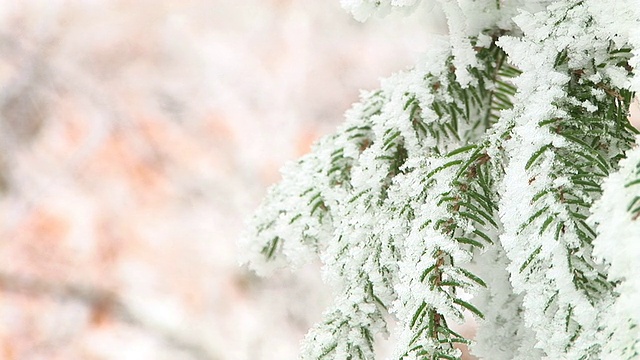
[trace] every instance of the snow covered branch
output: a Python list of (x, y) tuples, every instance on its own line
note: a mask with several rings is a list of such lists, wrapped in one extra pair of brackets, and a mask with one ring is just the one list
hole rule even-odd
[[(415, 68), (383, 81), (381, 90), (367, 94), (347, 115), (347, 124), (317, 144), (312, 153), (283, 171), (283, 181), (274, 187), (254, 219), (253, 227), (244, 240), (251, 252), (247, 260), (257, 270), (305, 261), (317, 254), (324, 265), (325, 280), (337, 290), (337, 300), (322, 322), (310, 332), (303, 346), (303, 359), (374, 359), (373, 333), (387, 333), (387, 314), (392, 314), (397, 323), (395, 359), (460, 359), (458, 344), (471, 344), (473, 354), (489, 359), (595, 359), (609, 353), (630, 358), (638, 354), (640, 321), (629, 305), (638, 300), (637, 261), (640, 203), (636, 184), (640, 174), (637, 150), (631, 150), (637, 131), (628, 123), (628, 110), (634, 95), (635, 25), (640, 19), (625, 17), (625, 26), (613, 25), (598, 1), (566, 1), (546, 2), (441, 0), (451, 32)], [(344, 5), (359, 19), (398, 6), (413, 6), (414, 2), (380, 1), (344, 1)], [(463, 322), (471, 313), (480, 324), (475, 343), (455, 332), (450, 324)], [(616, 2), (616, 11), (631, 10), (632, 1)]]

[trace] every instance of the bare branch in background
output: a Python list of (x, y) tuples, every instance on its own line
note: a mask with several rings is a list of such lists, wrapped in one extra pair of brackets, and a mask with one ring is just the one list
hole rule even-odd
[(139, 314), (130, 306), (115, 292), (99, 288), (93, 285), (64, 283), (59, 281), (52, 282), (44, 279), (17, 274), (12, 274), (0, 272), (0, 287), (3, 291), (36, 297), (43, 297), (63, 301), (79, 301), (94, 312), (98, 312), (139, 328), (143, 331), (156, 337), (169, 346), (189, 353), (194, 359), (203, 360), (217, 360), (221, 358), (218, 354), (214, 354), (211, 350), (200, 344), (193, 342), (192, 338), (179, 333), (174, 330), (162, 327), (143, 315)]

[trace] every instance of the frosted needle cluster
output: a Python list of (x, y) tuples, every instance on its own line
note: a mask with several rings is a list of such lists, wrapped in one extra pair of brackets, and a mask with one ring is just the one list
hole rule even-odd
[[(242, 242), (246, 263), (261, 275), (279, 267), (294, 267), (317, 258), (323, 263), (323, 279), (339, 293), (319, 324), (310, 329), (301, 347), (301, 359), (376, 359), (374, 339), (380, 334), (393, 337), (393, 359), (461, 359), (460, 345), (468, 345), (472, 354), (483, 359), (640, 359), (640, 203), (640, 136), (628, 121), (628, 109), (640, 85), (640, 6), (633, 0), (601, 1), (437, 0), (448, 21), (449, 36), (435, 39), (429, 51), (412, 69), (383, 80), (379, 90), (365, 93), (347, 114), (345, 122), (334, 134), (317, 141), (311, 153), (284, 168), (281, 182), (272, 187), (252, 220)], [(417, 0), (342, 0), (342, 5), (360, 21), (396, 10), (421, 11)], [(453, 325), (463, 323), (474, 316), (479, 330), (472, 340), (456, 332)]]

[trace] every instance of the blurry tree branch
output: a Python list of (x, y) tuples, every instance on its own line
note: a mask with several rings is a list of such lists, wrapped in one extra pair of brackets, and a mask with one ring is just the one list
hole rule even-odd
[(178, 331), (160, 325), (136, 311), (130, 306), (115, 292), (90, 285), (59, 282), (55, 282), (35, 277), (0, 272), (0, 290), (36, 297), (46, 297), (66, 301), (79, 301), (91, 309), (103, 312), (112, 317), (144, 331), (160, 339), (170, 347), (189, 353), (194, 359), (205, 360), (219, 360), (219, 356), (206, 346), (191, 339), (188, 335), (182, 334)]

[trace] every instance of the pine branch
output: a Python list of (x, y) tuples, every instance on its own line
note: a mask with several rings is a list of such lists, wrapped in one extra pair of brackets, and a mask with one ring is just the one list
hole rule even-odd
[[(367, 95), (348, 115), (347, 124), (315, 146), (312, 153), (284, 172), (283, 181), (273, 189), (256, 216), (254, 233), (247, 236), (253, 266), (261, 270), (273, 264), (295, 264), (318, 254), (325, 265), (325, 278), (340, 294), (322, 322), (305, 339), (303, 358), (373, 359), (373, 334), (387, 333), (386, 314), (389, 310), (400, 323), (395, 357), (410, 359), (459, 359), (461, 354), (454, 345), (472, 343), (452, 330), (449, 323), (464, 321), (465, 313), (475, 314), (481, 324), (475, 354), (494, 359), (577, 358), (598, 358), (602, 353), (635, 356), (640, 340), (635, 329), (639, 323), (625, 304), (638, 296), (629, 272), (612, 274), (593, 255), (599, 253), (607, 262), (618, 256), (601, 249), (612, 240), (593, 224), (604, 221), (600, 216), (588, 221), (594, 202), (603, 196), (603, 182), (629, 173), (626, 167), (618, 173), (619, 162), (635, 140), (626, 116), (637, 77), (633, 71), (639, 60), (634, 51), (640, 43), (627, 31), (640, 17), (627, 0), (614, 13), (632, 12), (621, 27), (614, 25), (597, 0), (541, 2), (441, 1), (451, 30), (451, 43), (440, 43), (417, 68), (385, 80), (380, 91)], [(414, 2), (356, 0), (344, 3), (361, 18)], [(628, 208), (632, 228), (640, 211), (640, 198), (633, 197)], [(627, 179), (633, 192), (640, 180)], [(608, 317), (630, 319), (620, 325)], [(487, 15), (472, 22), (478, 12)], [(470, 24), (485, 30), (477, 34)]]
[(341, 193), (350, 190), (351, 170), (360, 154), (372, 144), (371, 118), (378, 115), (386, 100), (382, 91), (362, 95), (362, 103), (356, 105), (349, 113), (347, 122), (336, 135), (327, 137), (314, 146), (314, 151), (293, 164), (288, 165), (282, 172), (283, 181), (270, 189), (263, 203), (250, 224), (250, 232), (244, 235), (242, 245), (248, 249), (243, 260), (259, 273), (265, 274), (278, 267), (295, 266), (309, 261), (322, 248), (329, 242), (334, 231), (333, 218), (331, 210), (331, 199), (340, 197)]
[[(592, 260), (591, 246), (595, 233), (585, 221), (590, 204), (600, 196), (602, 179), (615, 167), (615, 154), (629, 146), (631, 138), (626, 114), (631, 98), (630, 92), (601, 83), (608, 91), (598, 94), (591, 91), (598, 86), (588, 79), (600, 78), (607, 82), (607, 70), (620, 66), (609, 61), (595, 63), (594, 55), (600, 50), (588, 26), (594, 20), (581, 1), (553, 6), (544, 18), (527, 18), (525, 14), (518, 20), (532, 27), (552, 29), (544, 43), (528, 38), (526, 30), (523, 39), (510, 39), (503, 42), (508, 54), (517, 59), (516, 54), (539, 54), (535, 62), (520, 57), (516, 62), (524, 72), (516, 82), (519, 88), (516, 98), (519, 102), (510, 115), (515, 123), (511, 138), (505, 145), (511, 161), (506, 171), (501, 204), (501, 218), (506, 228), (501, 240), (511, 261), (510, 270), (515, 290), (525, 294), (526, 318), (538, 335), (538, 339), (548, 356), (579, 358), (594, 356), (599, 350), (597, 339), (599, 313), (609, 302), (613, 284), (606, 280), (606, 272)], [(565, 33), (565, 28), (548, 26), (568, 18), (583, 26), (583, 40), (595, 45), (593, 49), (581, 47), (582, 54), (579, 60), (572, 57), (576, 50), (570, 46), (553, 59), (547, 54), (555, 54), (560, 44), (568, 44), (567, 38), (575, 39), (575, 33)], [(532, 106), (536, 107), (536, 113), (528, 111)]]

